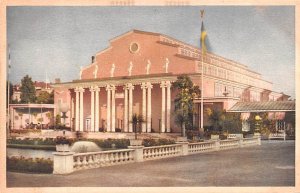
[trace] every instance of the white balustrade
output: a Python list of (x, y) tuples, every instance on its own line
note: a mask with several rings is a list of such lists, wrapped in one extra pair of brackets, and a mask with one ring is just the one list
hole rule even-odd
[(259, 145), (258, 137), (253, 137), (255, 138), (243, 138), (242, 141), (243, 146), (258, 145)]
[(114, 165), (129, 163), (134, 161), (132, 155), (134, 150), (130, 149), (125, 149), (123, 150), (103, 151), (99, 152), (79, 153), (73, 155), (74, 163), (74, 171), (84, 169), (95, 168)]
[(147, 147), (143, 148), (143, 159), (146, 160), (151, 160), (164, 158), (171, 157), (180, 156), (181, 154), (181, 146), (180, 144), (177, 144), (173, 145), (165, 145), (161, 146)]
[(227, 149), (238, 148), (240, 145), (240, 140), (238, 139), (234, 139), (230, 140), (221, 140), (220, 143), (220, 149), (222, 150)]
[(213, 151), (215, 148), (215, 142), (213, 141), (209, 142), (205, 142), (193, 143), (189, 143), (188, 146), (188, 150), (189, 154), (191, 154), (205, 152)]
[(258, 137), (237, 139), (223, 140), (217, 140), (204, 142), (192, 143), (180, 143), (169, 145), (146, 147), (140, 146), (135, 149), (133, 145), (131, 149), (116, 150), (95, 152), (81, 153), (74, 154), (74, 152), (54, 152), (54, 174), (65, 174), (84, 169), (88, 169), (109, 166), (129, 163), (136, 162), (140, 162), (150, 160), (161, 159), (170, 157), (183, 156), (190, 154), (201, 153), (206, 152), (223, 150), (242, 147), (246, 146), (257, 145), (261, 145), (261, 140), (259, 136)]

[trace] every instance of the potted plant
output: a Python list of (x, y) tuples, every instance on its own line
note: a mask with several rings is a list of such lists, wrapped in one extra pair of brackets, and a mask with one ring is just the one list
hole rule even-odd
[(71, 140), (66, 138), (67, 137), (58, 136), (56, 139), (56, 151), (59, 152), (66, 152), (70, 151)]
[(138, 146), (142, 145), (142, 139), (137, 139), (137, 136), (138, 128), (140, 132), (141, 130), (141, 126), (144, 121), (144, 119), (142, 115), (133, 114), (131, 121), (132, 125), (133, 125), (133, 129), (135, 133), (135, 139), (130, 139), (130, 145), (133, 146)]

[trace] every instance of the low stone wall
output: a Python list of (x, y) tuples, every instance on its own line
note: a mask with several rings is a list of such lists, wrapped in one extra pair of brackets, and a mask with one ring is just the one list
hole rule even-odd
[(204, 142), (195, 143), (181, 142), (177, 142), (177, 144), (160, 146), (149, 147), (139, 146), (129, 146), (128, 149), (108, 151), (94, 152), (85, 153), (63, 152), (54, 152), (54, 169), (53, 174), (66, 174), (71, 173), (78, 170), (95, 168), (116, 165), (129, 163), (134, 162), (141, 162), (149, 160), (161, 159), (166, 158), (180, 156), (184, 156), (192, 154), (199, 153), (224, 150), (235, 148), (241, 148), (246, 146), (257, 145), (261, 145), (261, 140), (260, 135), (252, 138), (248, 138), (221, 140), (216, 140)]

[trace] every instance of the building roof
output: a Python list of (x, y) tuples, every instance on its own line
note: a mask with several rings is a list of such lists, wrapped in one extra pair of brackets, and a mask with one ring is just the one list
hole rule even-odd
[(295, 111), (295, 101), (270, 101), (266, 102), (238, 102), (226, 112), (276, 112), (291, 111)]

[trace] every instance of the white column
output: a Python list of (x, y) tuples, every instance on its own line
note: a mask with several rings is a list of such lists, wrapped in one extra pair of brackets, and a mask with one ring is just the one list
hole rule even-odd
[(91, 118), (90, 131), (96, 132), (95, 131), (95, 126), (94, 128), (95, 118), (94, 120), (95, 116), (95, 92), (94, 92), (95, 90), (93, 86), (91, 88), (90, 86), (91, 98)]
[(80, 126), (79, 130), (81, 131), (84, 131), (84, 124), (83, 109), (83, 98), (84, 88), (80, 87), (80, 116), (79, 121), (80, 119), (79, 123), (80, 121)]
[(75, 117), (75, 104), (74, 99), (75, 98), (71, 97), (71, 119), (70, 123), (72, 123), (70, 126), (73, 128), (71, 129), (75, 129), (73, 127), (73, 121)]
[(111, 104), (110, 106), (111, 98), (111, 89), (110, 85), (107, 85), (106, 89), (107, 93), (107, 112), (106, 110), (107, 116), (107, 121), (106, 119), (107, 127), (107, 131), (110, 132), (111, 130), (111, 120), (110, 122), (111, 118), (111, 110), (110, 112), (111, 108)]
[[(142, 89), (142, 113), (143, 119), (146, 119), (146, 83), (142, 83), (141, 87)], [(145, 120), (142, 124), (142, 132), (146, 132), (146, 123)]]
[(95, 87), (95, 131), (98, 132), (99, 130), (99, 93), (100, 89), (99, 87)]
[(127, 132), (128, 132), (128, 90), (126, 84), (124, 87), (124, 131)]
[(133, 94), (134, 86), (130, 83), (128, 84), (129, 94), (129, 116), (128, 114), (129, 120), (129, 132), (133, 132), (133, 126), (131, 120), (132, 120), (133, 108)]
[(115, 91), (116, 89), (114, 85), (112, 85), (111, 88), (111, 96), (112, 94), (111, 99), (112, 97), (111, 108), (112, 108), (111, 111), (111, 121), (112, 119), (111, 124), (111, 132), (115, 132)]
[(76, 102), (75, 106), (76, 105), (75, 109), (76, 107), (75, 112), (76, 112), (75, 119), (75, 131), (79, 131), (80, 130), (79, 127), (79, 122), (80, 124), (79, 118), (80, 120), (79, 113), (79, 89), (78, 87), (76, 88), (75, 89), (76, 96), (75, 101), (76, 99), (75, 104)]
[(164, 81), (162, 81), (160, 86), (162, 89), (162, 101), (161, 116), (161, 132), (164, 133), (165, 131), (165, 104), (166, 106), (165, 101), (165, 89), (166, 85)]
[(166, 125), (166, 132), (171, 132), (170, 127), (170, 117), (171, 111), (170, 113), (171, 109), (171, 85), (170, 81), (166, 81), (167, 91), (167, 110)]
[(148, 102), (147, 107), (147, 132), (149, 132), (150, 134), (151, 130), (151, 121), (152, 115), (151, 108), (152, 110), (151, 95), (151, 90), (153, 87), (150, 82), (147, 82), (147, 104)]

